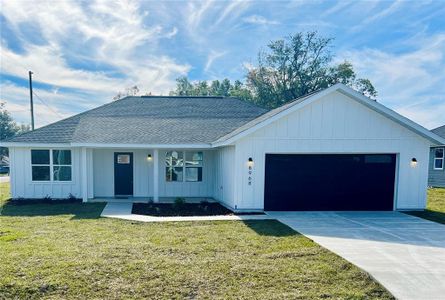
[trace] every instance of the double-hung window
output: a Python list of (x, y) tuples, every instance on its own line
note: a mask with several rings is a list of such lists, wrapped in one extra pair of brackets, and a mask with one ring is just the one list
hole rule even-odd
[(166, 154), (166, 181), (173, 182), (201, 182), (202, 180), (203, 152), (185, 151), (167, 151)]
[(31, 155), (32, 181), (72, 181), (72, 171), (71, 150), (59, 150), (39, 149), (37, 150), (31, 150)]
[(34, 181), (50, 181), (51, 164), (50, 163), (50, 150), (31, 150), (32, 177), (33, 182)]
[(444, 150), (445, 148), (435, 148), (434, 151), (434, 170), (443, 170), (444, 168)]

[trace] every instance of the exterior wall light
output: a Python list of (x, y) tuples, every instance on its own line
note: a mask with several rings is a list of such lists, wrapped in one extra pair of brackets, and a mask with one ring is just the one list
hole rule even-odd
[(253, 166), (253, 161), (252, 157), (249, 157), (248, 161), (248, 165), (249, 167)]
[(150, 154), (148, 154), (147, 159), (149, 161), (153, 160), (152, 159), (152, 155)]
[(411, 163), (410, 161), (410, 166), (413, 168), (417, 167), (417, 163), (418, 163), (416, 158), (412, 158)]

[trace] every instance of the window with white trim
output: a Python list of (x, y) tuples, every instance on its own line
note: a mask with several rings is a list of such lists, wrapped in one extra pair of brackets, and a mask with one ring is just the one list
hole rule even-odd
[(444, 168), (444, 150), (445, 148), (435, 148), (434, 151), (434, 170), (443, 170)]
[(196, 151), (167, 151), (166, 154), (166, 181), (171, 182), (202, 182), (203, 153)]
[(32, 181), (72, 181), (72, 171), (71, 150), (64, 150), (36, 149), (32, 149), (31, 152)]
[(53, 169), (53, 180), (56, 181), (71, 181), (72, 168), (71, 165), (71, 151), (69, 150), (52, 150), (53, 166), (52, 171)]

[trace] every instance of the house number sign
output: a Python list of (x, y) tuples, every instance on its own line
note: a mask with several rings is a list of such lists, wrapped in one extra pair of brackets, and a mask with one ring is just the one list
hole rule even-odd
[(248, 167), (248, 185), (252, 185), (252, 174), (253, 168), (250, 164)]

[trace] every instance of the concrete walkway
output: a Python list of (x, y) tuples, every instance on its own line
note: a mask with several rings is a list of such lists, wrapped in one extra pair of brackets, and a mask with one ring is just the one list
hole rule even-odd
[(0, 178), (0, 183), (3, 183), (10, 182), (10, 177), (8, 176), (3, 176), (1, 177)]
[(384, 286), (398, 299), (445, 299), (445, 225), (432, 222), (397, 212), (270, 212), (269, 215), (275, 218), (366, 271), (370, 274)]
[(101, 215), (103, 217), (115, 218), (134, 221), (149, 222), (168, 222), (191, 221), (205, 221), (228, 220), (257, 220), (274, 219), (267, 215), (232, 215), (228, 216), (224, 215), (220, 216), (203, 216), (181, 217), (157, 217), (141, 215), (132, 214), (132, 203), (124, 202), (121, 203), (117, 202), (109, 202), (105, 207)]

